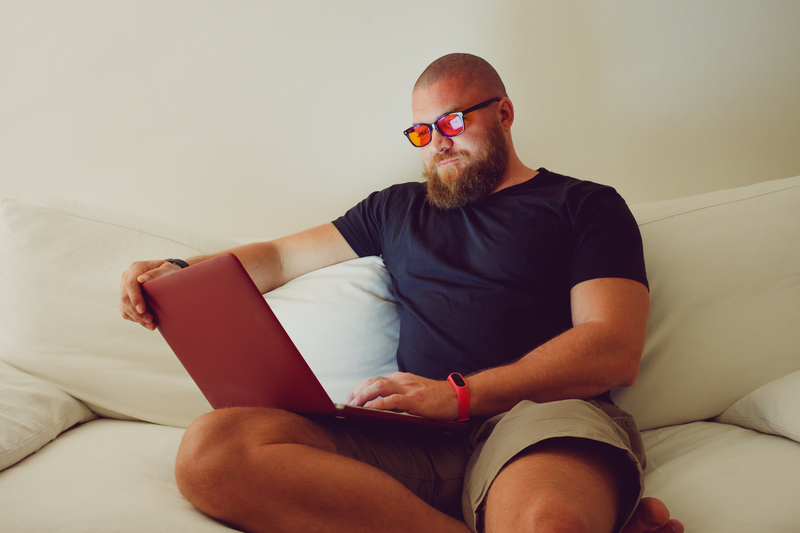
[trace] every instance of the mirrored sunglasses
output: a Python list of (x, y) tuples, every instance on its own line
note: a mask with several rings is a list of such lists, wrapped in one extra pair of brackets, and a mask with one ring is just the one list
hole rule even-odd
[(437, 119), (433, 124), (417, 124), (407, 129), (403, 132), (414, 147), (422, 147), (431, 142), (433, 128), (445, 137), (454, 137), (459, 135), (465, 131), (464, 115), (485, 107), (496, 101), (500, 101), (501, 97), (496, 97), (480, 103), (465, 110), (460, 112), (455, 112), (446, 114)]

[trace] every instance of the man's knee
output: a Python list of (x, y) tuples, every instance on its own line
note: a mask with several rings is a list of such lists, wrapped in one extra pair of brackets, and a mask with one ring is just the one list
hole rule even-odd
[(241, 414), (235, 409), (225, 409), (211, 412), (195, 420), (187, 429), (182, 439), (176, 460), (175, 473), (177, 485), (181, 493), (191, 502), (206, 512), (213, 514), (210, 504), (218, 499), (213, 493), (221, 492), (230, 480), (233, 469), (232, 459), (240, 455), (244, 447), (241, 429)]
[[(247, 408), (233, 408), (214, 411), (200, 417), (187, 428), (179, 448), (175, 470), (176, 482), (181, 493), (196, 506), (207, 513), (218, 517), (235, 506), (237, 488), (241, 487), (242, 475), (252, 470), (248, 464), (257, 448), (266, 453), (268, 445), (290, 443), (312, 446), (330, 451), (333, 444), (326, 439), (325, 431), (303, 417), (275, 409)], [(270, 473), (262, 470), (260, 474), (268, 478)]]
[[(487, 498), (483, 524), (485, 533), (499, 533), (525, 531), (533, 531), (545, 533), (597, 533), (583, 508), (582, 508), (564, 492), (543, 490), (537, 492), (535, 497), (530, 493), (513, 496), (496, 491)], [(505, 505), (497, 505), (498, 498), (505, 498)]]
[(540, 443), (521, 454), (504, 468), (493, 482), (483, 506), (483, 517), (486, 533), (531, 530), (555, 533), (564, 531), (577, 532), (590, 532), (611, 531), (616, 518), (619, 503), (616, 483), (610, 468), (605, 463), (604, 454), (594, 446), (575, 439), (557, 439)]
[(529, 531), (534, 531), (544, 533), (598, 533), (582, 512), (578, 512), (570, 502), (551, 500), (541, 500), (534, 505), (519, 510), (519, 515), (515, 517), (507, 517), (502, 522), (502, 528), (498, 522), (494, 522), (494, 527), (487, 526), (484, 533), (495, 533)]

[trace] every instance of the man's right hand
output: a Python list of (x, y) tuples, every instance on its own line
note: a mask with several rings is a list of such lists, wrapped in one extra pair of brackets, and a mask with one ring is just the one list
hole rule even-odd
[(133, 262), (128, 270), (122, 273), (120, 289), (121, 291), (120, 310), (123, 318), (139, 324), (151, 331), (156, 329), (153, 317), (147, 310), (141, 288), (142, 283), (176, 271), (182, 268), (163, 260)]

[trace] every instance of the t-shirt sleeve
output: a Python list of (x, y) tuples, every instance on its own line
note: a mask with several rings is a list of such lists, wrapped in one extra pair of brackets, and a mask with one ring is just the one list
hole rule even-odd
[(588, 280), (608, 277), (632, 279), (640, 282), (649, 287), (646, 274), (642, 241), (640, 232), (636, 221), (627, 205), (620, 195), (612, 187), (603, 187), (591, 192), (582, 199), (573, 213), (573, 246), (570, 279), (571, 287)]
[(374, 255), (378, 256), (382, 254), (381, 239), (381, 223), (385, 202), (386, 191), (379, 191), (371, 194), (364, 200), (349, 210), (342, 216), (332, 222), (358, 256), (363, 257)]

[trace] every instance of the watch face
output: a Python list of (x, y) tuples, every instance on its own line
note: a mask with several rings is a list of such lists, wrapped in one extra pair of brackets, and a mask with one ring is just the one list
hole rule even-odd
[(466, 384), (461, 375), (457, 374), (451, 374), (451, 378), (457, 387), (462, 387), (466, 386)]

